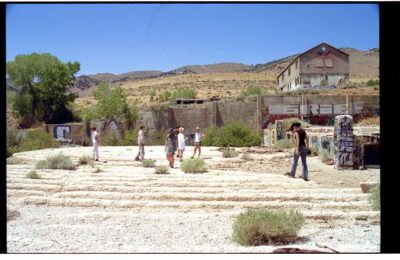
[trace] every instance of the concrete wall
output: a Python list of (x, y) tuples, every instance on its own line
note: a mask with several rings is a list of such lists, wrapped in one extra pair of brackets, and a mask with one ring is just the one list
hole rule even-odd
[(316, 96), (318, 95), (309, 96), (305, 95), (303, 97), (299, 96), (260, 96), (260, 105), (262, 109), (261, 122), (262, 128), (266, 128), (268, 124), (273, 123), (277, 120), (289, 117), (295, 117), (302, 118), (313, 124), (321, 125), (325, 125), (334, 118), (335, 115), (351, 114), (356, 122), (359, 118), (361, 113), (365, 113), (369, 115), (379, 115), (379, 96), (359, 96), (343, 95), (339, 96), (325, 95)]

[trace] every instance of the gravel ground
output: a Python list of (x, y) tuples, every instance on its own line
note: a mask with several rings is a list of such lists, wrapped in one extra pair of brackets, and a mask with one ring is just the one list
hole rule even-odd
[[(368, 195), (362, 193), (360, 188), (347, 185), (322, 184), (315, 181), (305, 182), (300, 179), (291, 179), (278, 174), (271, 174), (269, 170), (250, 172), (238, 167), (227, 170), (217, 169), (216, 164), (239, 165), (238, 158), (223, 158), (217, 149), (204, 147), (203, 153), (210, 170), (203, 174), (183, 174), (178, 165), (167, 175), (153, 175), (154, 169), (141, 167), (140, 163), (132, 161), (137, 147), (100, 147), (101, 162), (95, 164), (102, 171), (94, 174), (90, 166), (79, 166), (76, 171), (56, 170), (37, 170), (43, 178), (36, 180), (26, 179), (25, 175), (33, 166), (34, 162), (62, 151), (76, 162), (81, 155), (90, 154), (90, 147), (71, 147), (19, 153), (15, 156), (18, 162), (8, 165), (7, 175), (8, 209), (10, 217), (8, 223), (8, 253), (78, 253), (197, 252), (269, 252), (281, 246), (242, 247), (231, 240), (233, 218), (247, 208), (298, 209), (306, 216), (306, 222), (299, 234), (300, 240), (288, 246), (309, 249), (319, 249), (316, 244), (325, 245), (340, 252), (380, 252), (380, 212), (371, 210), (367, 200)], [(162, 147), (155, 146), (146, 148), (146, 157), (156, 160), (157, 165), (166, 165)], [(285, 153), (264, 153), (256, 151), (250, 154), (257, 160), (264, 161), (286, 157)], [(322, 169), (317, 162), (313, 162), (313, 170)], [(325, 167), (319, 174), (327, 174)]]

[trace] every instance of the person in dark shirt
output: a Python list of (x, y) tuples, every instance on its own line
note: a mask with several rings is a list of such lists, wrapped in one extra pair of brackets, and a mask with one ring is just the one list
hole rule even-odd
[(304, 129), (301, 128), (301, 124), (299, 123), (293, 123), (290, 128), (290, 131), (292, 131), (295, 143), (294, 156), (292, 167), (291, 171), (284, 174), (291, 177), (295, 177), (296, 170), (299, 157), (301, 158), (303, 171), (302, 172), (302, 177), (305, 181), (309, 181), (308, 176), (308, 169), (306, 159), (308, 151), (308, 138), (306, 133)]

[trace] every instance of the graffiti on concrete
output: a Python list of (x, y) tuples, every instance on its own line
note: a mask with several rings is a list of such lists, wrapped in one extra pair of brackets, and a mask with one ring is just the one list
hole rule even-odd
[(320, 147), (319, 145), (318, 136), (312, 136), (311, 139), (311, 145), (314, 149), (318, 151)]
[(353, 161), (355, 146), (353, 131), (353, 118), (348, 115), (343, 115), (339, 116), (336, 116), (335, 120), (334, 135), (335, 152), (334, 156), (335, 160), (335, 166), (338, 168), (344, 168), (353, 167)]
[(283, 120), (277, 120), (275, 123), (276, 140), (280, 140), (285, 138), (285, 133), (283, 127)]
[(268, 147), (269, 146), (271, 145), (271, 131), (268, 129), (264, 129), (264, 145)]
[(61, 125), (54, 127), (53, 134), (53, 135), (55, 139), (60, 140), (69, 139), (69, 134), (71, 131), (71, 126)]

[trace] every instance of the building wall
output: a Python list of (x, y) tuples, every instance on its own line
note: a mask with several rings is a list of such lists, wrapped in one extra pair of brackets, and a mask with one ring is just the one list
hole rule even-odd
[(339, 115), (348, 113), (357, 121), (361, 113), (368, 113), (371, 115), (379, 115), (379, 95), (367, 96), (351, 96), (339, 95), (341, 96), (323, 95), (320, 96), (316, 95), (308, 96), (304, 95), (303, 98), (300, 96), (260, 96), (261, 117), (260, 121), (263, 129), (264, 128), (278, 120), (290, 117), (294, 117), (303, 118), (313, 124), (321, 125), (325, 125), (332, 121), (335, 115)]
[(278, 90), (282, 91), (286, 91), (298, 89), (300, 87), (299, 74), (300, 71), (299, 66), (300, 62), (300, 58), (298, 58), (295, 62), (289, 66), (278, 78)]
[[(331, 47), (328, 45), (319, 45), (314, 48), (300, 55), (277, 79), (278, 90), (283, 91), (288, 91), (303, 88), (313, 88), (323, 86), (340, 86), (347, 82), (349, 77), (349, 56), (336, 49)], [(321, 47), (325, 47), (325, 51), (321, 53)], [(290, 70), (290, 76), (289, 73), (289, 68)]]
[(347, 81), (349, 76), (349, 57), (341, 52), (327, 45), (323, 45), (326, 49), (326, 53), (319, 53), (321, 46), (303, 54), (300, 61), (300, 72), (301, 82), (302, 88), (310, 88), (317, 87), (323, 85), (339, 86)]

